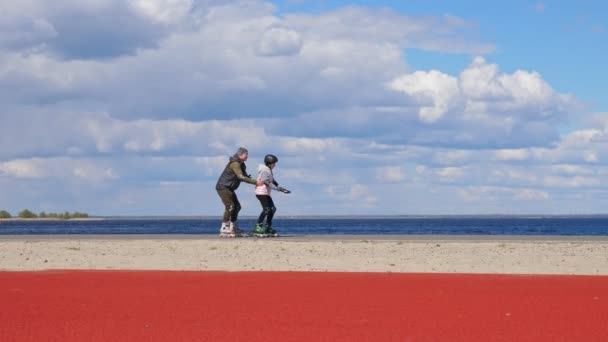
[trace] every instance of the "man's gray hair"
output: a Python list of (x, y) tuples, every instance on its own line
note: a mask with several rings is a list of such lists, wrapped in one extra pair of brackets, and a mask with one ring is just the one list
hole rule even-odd
[(246, 153), (248, 153), (248, 150), (247, 149), (243, 147), (239, 147), (236, 153), (234, 154), (240, 157), (241, 156)]

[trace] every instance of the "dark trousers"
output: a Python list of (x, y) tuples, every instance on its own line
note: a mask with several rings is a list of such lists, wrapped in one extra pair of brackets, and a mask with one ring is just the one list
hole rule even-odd
[(223, 218), (223, 222), (229, 222), (227, 221), (235, 222), (238, 218), (238, 214), (241, 209), (240, 203), (234, 191), (229, 189), (218, 189), (217, 192), (221, 200), (225, 207)]
[(272, 220), (274, 215), (276, 211), (276, 208), (273, 201), (271, 196), (267, 195), (256, 195), (262, 207), (262, 211), (258, 219), (258, 224), (264, 223), (264, 219), (266, 219), (266, 223), (268, 226), (272, 226)]

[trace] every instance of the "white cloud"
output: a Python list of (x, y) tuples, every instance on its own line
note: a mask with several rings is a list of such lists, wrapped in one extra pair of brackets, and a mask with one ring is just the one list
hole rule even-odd
[(519, 190), (516, 190), (516, 191), (513, 197), (514, 199), (525, 200), (546, 200), (550, 197), (548, 193), (544, 191), (540, 190), (532, 189), (523, 189)]
[(376, 179), (381, 182), (400, 182), (404, 180), (406, 175), (405, 170), (401, 167), (398, 166), (394, 167), (384, 167), (376, 169)]
[[(98, 111), (101, 106), (115, 117), (150, 118), (182, 117), (192, 119), (273, 115), (292, 115), (305, 108), (318, 108), (334, 102), (378, 102), (391, 97), (381, 85), (406, 69), (402, 52), (418, 36), (425, 36), (421, 41), (442, 40), (445, 33), (457, 31), (451, 38), (465, 40), (460, 31), (462, 26), (450, 20), (431, 20), (406, 17), (391, 11), (365, 8), (351, 8), (318, 15), (276, 15), (274, 6), (260, 1), (204, 2), (194, 4), (189, 0), (121, 1), (107, 0), (74, 4), (54, 2), (55, 6), (36, 7), (35, 2), (18, 6), (22, 12), (33, 12), (54, 26), (60, 38), (56, 41), (45, 41), (62, 54), (79, 57), (77, 62), (60, 58), (44, 49), (28, 56), (16, 55), (10, 60), (11, 74), (4, 80), (14, 93), (23, 95), (17, 100), (33, 103), (46, 99), (47, 105), (67, 100), (84, 111)], [(115, 33), (109, 19), (129, 21), (134, 32)], [(355, 30), (351, 28), (366, 22), (374, 23), (375, 29)], [(184, 22), (180, 27), (167, 27), (164, 21)], [(286, 59), (259, 58), (260, 54), (264, 56), (292, 56)], [(65, 19), (67, 15), (81, 19), (85, 22), (71, 22)], [(111, 60), (95, 60), (96, 55), (115, 58)], [(92, 41), (107, 42), (92, 46)]]
[(215, 156), (213, 157), (198, 157), (194, 158), (194, 162), (202, 168), (207, 176), (219, 176), (218, 172), (224, 168), (228, 164), (226, 156)]
[(83, 165), (81, 166), (75, 166), (72, 171), (73, 175), (83, 180), (95, 182), (98, 181), (111, 180), (115, 180), (121, 178), (113, 168), (98, 169), (93, 165)]
[(464, 168), (458, 167), (448, 167), (444, 168), (438, 169), (435, 172), (436, 176), (438, 176), (441, 181), (446, 182), (452, 182), (464, 176), (465, 172)]
[(112, 167), (104, 166), (103, 163), (97, 163), (92, 161), (75, 159), (62, 157), (63, 158), (37, 158), (12, 160), (0, 163), (0, 174), (18, 179), (61, 179), (65, 181), (69, 181), (75, 179), (94, 183), (109, 180), (115, 180), (120, 178), (116, 171)]
[[(439, 145), (455, 147), (484, 147), (511, 149), (536, 146), (548, 146), (553, 144), (560, 138), (556, 128), (558, 123), (563, 122), (581, 106), (572, 95), (557, 93), (544, 81), (538, 73), (519, 70), (512, 74), (500, 73), (497, 65), (489, 64), (481, 57), (476, 57), (471, 64), (457, 78), (435, 70), (425, 72), (419, 71), (395, 77), (386, 83), (387, 89), (404, 94), (406, 100), (414, 103), (421, 125), (413, 126), (411, 120), (406, 127), (412, 127), (413, 133), (404, 135), (412, 137), (410, 141), (425, 145)], [(410, 111), (403, 105), (402, 116), (404, 121), (408, 119)]]
[(325, 190), (328, 195), (333, 198), (342, 201), (346, 201), (349, 203), (343, 203), (352, 207), (371, 206), (378, 202), (378, 198), (372, 193), (367, 185), (361, 184), (354, 184), (350, 186), (328, 186)]
[(83, 155), (96, 154), (113, 155), (147, 153), (178, 153), (192, 155), (207, 155), (221, 152), (226, 153), (239, 145), (258, 146), (264, 143), (267, 139), (264, 129), (247, 120), (237, 121), (220, 121), (216, 120), (197, 122), (182, 120), (150, 120), (146, 119), (130, 121), (115, 119), (106, 114), (84, 113), (80, 115), (73, 113), (42, 113), (28, 113), (18, 117), (0, 118), (0, 124), (6, 123), (6, 127), (23, 127), (23, 130), (6, 130), (0, 137), (0, 159), (12, 157), (28, 157), (41, 154), (60, 155)]
[(293, 139), (286, 139), (282, 147), (284, 151), (292, 153), (313, 153), (321, 157), (325, 153), (333, 152), (337, 152), (342, 148), (339, 142), (335, 140), (325, 139), (297, 138)]
[(474, 186), (463, 189), (459, 189), (459, 196), (463, 199), (467, 201), (478, 201), (483, 199), (487, 200), (496, 198), (494, 193), (501, 192), (501, 189), (492, 187), (485, 186), (481, 186), (473, 187)]
[(599, 160), (598, 155), (594, 152), (589, 151), (584, 154), (584, 159), (586, 162), (593, 163), (599, 162)]
[[(447, 75), (435, 70), (424, 72), (419, 71), (395, 78), (388, 84), (388, 88), (405, 94), (414, 98), (421, 107), (419, 113), (420, 120), (429, 123), (435, 122), (443, 117), (449, 112), (462, 112), (468, 115), (463, 118), (469, 122), (473, 120), (475, 124), (493, 124), (512, 128), (515, 120), (550, 120), (556, 117), (563, 116), (566, 108), (575, 109), (576, 103), (571, 96), (556, 93), (541, 77), (538, 73), (519, 70), (510, 75), (499, 73), (498, 66), (494, 64), (489, 64), (481, 57), (476, 57), (468, 68), (463, 71), (458, 78)], [(503, 117), (502, 113), (509, 113), (507, 120)]]
[(494, 50), (493, 46), (468, 39), (464, 36), (454, 35), (454, 32), (463, 31), (475, 31), (474, 27), (465, 20), (454, 16), (418, 17), (402, 15), (386, 8), (379, 9), (353, 6), (349, 6), (317, 15), (307, 14), (291, 14), (286, 17), (294, 28), (304, 32), (305, 36), (317, 39), (337, 41), (354, 39), (360, 41), (377, 42), (380, 36), (390, 44), (434, 51), (477, 53), (487, 53)]
[(514, 189), (502, 187), (481, 186), (477, 187), (470, 187), (466, 189), (462, 189), (459, 193), (462, 199), (469, 201), (473, 201), (477, 202), (482, 201), (498, 201), (506, 199), (511, 199), (519, 201), (521, 200), (528, 201), (544, 201), (550, 199), (550, 194), (545, 191), (536, 189), (530, 189), (526, 188), (522, 189)]
[(484, 58), (480, 57), (475, 57), (469, 68), (463, 71), (460, 76), (460, 85), (464, 95), (471, 99), (503, 99), (508, 98), (509, 92), (505, 84), (507, 80), (512, 79), (512, 76), (504, 75), (499, 74), (498, 66), (494, 64), (487, 64)]
[(47, 173), (42, 164), (42, 160), (38, 159), (34, 159), (32, 160), (16, 160), (0, 163), (0, 170), (4, 174), (12, 177), (19, 178), (41, 178), (45, 177)]
[(287, 56), (297, 54), (300, 50), (302, 46), (302, 39), (300, 35), (297, 31), (278, 27), (269, 27), (263, 34), (257, 44), (256, 51), (258, 55), (271, 57), (278, 56)]
[(598, 113), (592, 113), (582, 118), (583, 123), (593, 128), (596, 128), (603, 131), (608, 131), (608, 112), (600, 112)]
[(586, 187), (598, 186), (602, 184), (602, 183), (599, 179), (591, 177), (576, 176), (572, 177), (554, 176), (546, 176), (543, 182), (545, 186), (552, 187), (569, 187), (573, 188)]
[[(438, 120), (447, 113), (450, 108), (450, 104), (456, 100), (459, 94), (459, 91), (456, 79), (437, 71), (423, 72), (419, 71), (409, 75), (402, 76), (392, 81), (389, 85), (390, 89), (403, 92), (410, 96), (415, 98), (417, 102), (422, 104), (419, 113), (419, 117), (423, 122), (432, 123)], [(430, 106), (423, 104), (430, 102)]]
[(488, 179), (492, 184), (498, 184), (518, 186), (525, 186), (538, 185), (538, 175), (536, 175), (541, 173), (534, 170), (530, 170), (525, 168), (517, 168), (493, 166), (493, 170), (491, 170)]
[[(45, 19), (23, 15), (9, 16), (0, 21), (0, 47), (13, 48), (18, 48), (36, 46), (49, 39), (52, 39), (57, 36), (57, 32), (52, 24)], [(2, 9), (0, 6), (0, 13)]]
[(164, 23), (171, 23), (176, 22), (184, 18), (192, 8), (193, 4), (193, 0), (129, 0), (129, 4), (137, 11), (157, 21)]
[(524, 149), (502, 149), (494, 152), (494, 157), (496, 160), (507, 161), (520, 161), (528, 159), (530, 154), (528, 150)]
[(604, 141), (608, 141), (608, 134), (604, 131), (599, 130), (595, 129), (591, 129), (587, 130), (581, 130), (573, 132), (564, 137), (562, 141), (562, 146), (568, 148), (582, 148), (587, 147), (595, 142)]
[(471, 151), (461, 150), (449, 150), (447, 151), (439, 151), (435, 153), (435, 159), (437, 163), (444, 165), (448, 165), (461, 164), (465, 163), (470, 160), (473, 154)]
[(576, 175), (589, 175), (594, 174), (594, 171), (590, 168), (579, 165), (557, 164), (558, 165), (554, 165), (550, 166), (551, 171), (552, 171), (559, 174)]
[[(213, 214), (222, 208), (212, 187), (229, 157), (239, 145), (250, 149), (250, 173), (267, 152), (280, 156), (277, 179), (294, 191), (294, 196), (277, 198), (285, 212), (357, 213), (408, 210), (422, 212), (444, 208), (458, 212), (541, 209), (573, 196), (597, 199), (588, 207), (608, 204), (601, 195), (608, 187), (603, 180), (608, 173), (608, 114), (597, 113), (579, 130), (559, 134), (581, 107), (573, 96), (557, 92), (539, 73), (524, 67), (509, 74), (478, 56), (459, 74), (450, 75), (440, 70), (411, 70), (405, 50), (411, 49), (479, 55), (494, 50), (492, 46), (474, 39), (477, 27), (466, 20), (452, 16), (422, 17), (405, 15), (386, 9), (351, 7), (317, 13), (281, 13), (271, 3), (253, 0), (52, 1), (25, 0), (0, 3), (0, 11), (8, 16), (0, 26), (0, 207), (28, 202), (87, 203), (90, 208), (125, 213), (174, 208), (182, 214)], [(243, 203), (252, 203), (249, 214), (259, 209), (250, 188), (243, 187)], [(96, 183), (95, 196), (83, 197), (77, 193), (89, 191), (88, 182)], [(58, 183), (67, 191), (53, 196)], [(128, 27), (116, 26), (114, 22), (129, 22)], [(177, 207), (170, 198), (182, 200)]]
[[(0, 10), (3, 14), (3, 22), (21, 23), (16, 25), (12, 25), (8, 31), (9, 39), (15, 43), (4, 45), (12, 50), (29, 51), (33, 48), (62, 59), (84, 59), (109, 58), (132, 54), (140, 48), (156, 46), (169, 32), (169, 28), (163, 23), (158, 21), (159, 18), (169, 18), (171, 11), (166, 12), (168, 6), (151, 6), (160, 2), (147, 1), (148, 13), (156, 16), (143, 15), (126, 1), (118, 0), (85, 0), (81, 1), (63, 0), (52, 1), (24, 0), (22, 1), (3, 1), (0, 5)], [(115, 25), (120, 22), (127, 23), (129, 25)], [(179, 26), (187, 26), (187, 24), (180, 22)], [(154, 13), (153, 8), (158, 9)]]

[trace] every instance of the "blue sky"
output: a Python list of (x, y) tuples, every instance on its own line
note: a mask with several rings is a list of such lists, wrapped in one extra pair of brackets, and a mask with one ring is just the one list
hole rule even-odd
[[(608, 68), (600, 67), (608, 58), (608, 3), (600, 1), (538, 1), (520, 0), (497, 2), (486, 2), (473, 0), (445, 1), (429, 0), (416, 0), (412, 1), (388, 1), (374, 2), (374, 6), (389, 8), (408, 15), (436, 16), (445, 15), (456, 16), (465, 20), (476, 28), (471, 34), (471, 39), (479, 39), (495, 46), (495, 50), (489, 54), (493, 62), (499, 64), (505, 72), (512, 72), (525, 66), (525, 69), (538, 71), (555, 89), (575, 94), (598, 110), (608, 110), (608, 100), (603, 94), (602, 83), (608, 76)], [(435, 53), (413, 49), (407, 53), (408, 62), (413, 66), (424, 69), (432, 68), (451, 73), (458, 73), (470, 62), (469, 54), (456, 54)], [(286, 0), (277, 2), (281, 11), (290, 12), (306, 11), (317, 13), (346, 6), (368, 6), (370, 1), (302, 1)]]
[[(608, 77), (608, 5), (599, 1), (516, 1), (493, 3), (474, 1), (350, 1), (169, 0), (113, 0), (59, 1), (23, 0), (0, 3), (0, 165), (0, 208), (16, 213), (23, 208), (39, 211), (82, 211), (98, 215), (219, 215), (223, 209), (213, 187), (229, 156), (241, 145), (250, 149), (248, 168), (253, 175), (266, 152), (280, 156), (275, 178), (294, 193), (274, 195), (279, 215), (356, 214), (567, 214), (604, 213), (608, 203), (608, 101), (603, 84)], [(259, 205), (247, 183), (237, 190), (247, 216), (259, 213)]]

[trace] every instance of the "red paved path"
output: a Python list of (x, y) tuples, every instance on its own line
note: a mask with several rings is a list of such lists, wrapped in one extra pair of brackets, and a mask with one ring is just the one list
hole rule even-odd
[(608, 277), (564, 276), (520, 276), (498, 275), (266, 272), (240, 272), (49, 271), (45, 272), (0, 272), (0, 341), (59, 341), (63, 342), (102, 341), (483, 341), (608, 341)]

